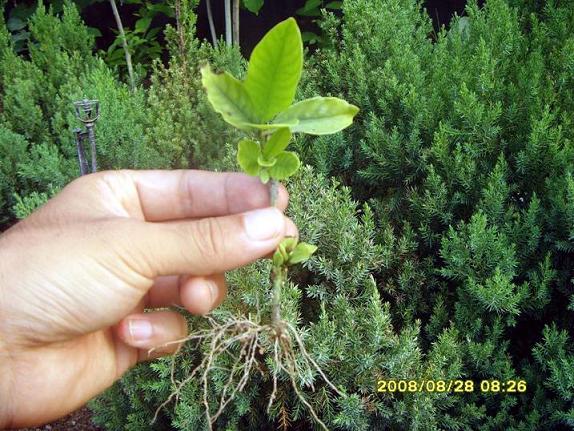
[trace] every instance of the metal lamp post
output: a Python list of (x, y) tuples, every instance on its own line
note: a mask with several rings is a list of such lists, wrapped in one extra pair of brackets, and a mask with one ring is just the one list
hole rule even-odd
[(86, 130), (84, 132), (81, 128), (74, 129), (75, 138), (78, 154), (81, 175), (85, 175), (89, 173), (88, 163), (85, 152), (84, 143), (87, 138), (90, 146), (91, 158), (91, 171), (92, 173), (97, 171), (95, 130), (94, 132), (95, 123), (98, 119), (100, 114), (100, 106), (98, 100), (92, 100), (84, 99), (80, 101), (74, 102), (76, 116), (84, 125)]

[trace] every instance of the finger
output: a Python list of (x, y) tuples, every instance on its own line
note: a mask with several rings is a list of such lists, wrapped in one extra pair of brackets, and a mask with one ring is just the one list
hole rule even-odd
[[(103, 172), (93, 180), (107, 183), (113, 191), (119, 195), (123, 208), (137, 208), (147, 221), (158, 221), (228, 215), (270, 206), (269, 187), (261, 183), (258, 178), (239, 173), (221, 173), (193, 170), (175, 170), (171, 171), (157, 170), (125, 170)], [(288, 194), (284, 186), (280, 186), (276, 206), (283, 212), (287, 206)], [(136, 193), (126, 193), (126, 190), (135, 190)]]
[(130, 315), (125, 318), (117, 325), (116, 330), (118, 337), (126, 344), (140, 350), (139, 360), (143, 360), (150, 359), (149, 350), (153, 348), (156, 356), (175, 352), (180, 344), (176, 342), (186, 337), (187, 333), (187, 323), (184, 317), (178, 313), (173, 311), (157, 311), (148, 313), (134, 314)]
[(180, 299), (179, 288), (181, 276), (177, 275), (170, 275), (166, 276), (161, 276), (156, 278), (146, 297), (146, 308), (158, 308), (174, 306), (183, 306)]
[(266, 208), (245, 213), (221, 217), (212, 217), (198, 220), (169, 223), (155, 223), (115, 222), (115, 228), (109, 228), (105, 230), (106, 235), (112, 236), (115, 243), (123, 244), (131, 249), (118, 249), (117, 253), (121, 254), (121, 261), (127, 265), (128, 269), (135, 269), (140, 274), (152, 279), (160, 275), (181, 274), (193, 274), (197, 276), (218, 274), (250, 263), (266, 255), (275, 249), (285, 235), (288, 225), (287, 219), (277, 208)]
[(225, 278), (223, 274), (216, 274), (211, 276), (196, 277), (190, 276), (166, 276), (158, 277), (154, 282), (148, 293), (146, 305), (147, 308), (156, 308), (174, 306), (186, 307), (188, 311), (194, 314), (204, 314), (221, 304), (227, 293), (227, 288), (225, 282)]
[(223, 301), (227, 294), (227, 289), (224, 276), (219, 274), (206, 277), (189, 277), (183, 280), (180, 286), (180, 297), (183, 305), (191, 314), (201, 315), (206, 314), (219, 305)]
[[(192, 276), (185, 278), (178, 275), (158, 276), (154, 281), (154, 283), (148, 292), (145, 304), (147, 308), (157, 308), (175, 306), (184, 306), (181, 297), (182, 284)], [(221, 299), (212, 309), (220, 305), (226, 294), (227, 290), (223, 274), (217, 274), (212, 277), (208, 276), (201, 277), (197, 277), (198, 279), (205, 278), (210, 278), (218, 285), (218, 294)], [(296, 225), (290, 219), (286, 219), (286, 227), (285, 236), (298, 238), (299, 234)], [(204, 314), (199, 311), (195, 311), (191, 307), (187, 310), (194, 314)], [(264, 257), (271, 258), (275, 250), (274, 250)]]

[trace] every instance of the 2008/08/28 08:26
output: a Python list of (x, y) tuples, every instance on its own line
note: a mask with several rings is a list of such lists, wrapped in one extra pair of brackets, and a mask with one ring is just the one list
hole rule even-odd
[(423, 380), (385, 379), (377, 381), (377, 392), (381, 393), (410, 392), (425, 392), (434, 393), (438, 392), (451, 393), (463, 393), (479, 391), (485, 393), (524, 393), (527, 389), (527, 384), (525, 380), (510, 380), (502, 381), (494, 379), (492, 380), (481, 380), (477, 383), (472, 380)]

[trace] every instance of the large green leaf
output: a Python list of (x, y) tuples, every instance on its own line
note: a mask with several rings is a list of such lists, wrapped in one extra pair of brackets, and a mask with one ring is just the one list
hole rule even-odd
[(300, 161), (296, 153), (284, 151), (278, 155), (275, 165), (269, 168), (270, 177), (276, 180), (283, 180), (288, 178), (294, 174), (298, 170), (300, 165)]
[(296, 22), (293, 18), (289, 18), (272, 28), (257, 45), (252, 52), (244, 85), (255, 107), (257, 114), (257, 123), (265, 123), (290, 106), (293, 101), (298, 83), (301, 76), (303, 59), (303, 46), (299, 29)]
[(292, 135), (289, 128), (281, 128), (276, 131), (273, 134), (270, 138), (264, 145), (262, 151), (263, 155), (267, 158), (273, 158), (279, 155), (288, 145)]
[(316, 135), (322, 135), (335, 133), (351, 125), (354, 117), (360, 109), (341, 99), (333, 97), (314, 97), (316, 98), (307, 99), (293, 105), (277, 116), (274, 122), (283, 124), (296, 123), (295, 125), (290, 127), (292, 133), (301, 132)]
[(259, 144), (251, 140), (247, 139), (244, 139), (239, 142), (238, 146), (237, 159), (240, 166), (248, 175), (257, 176), (260, 170), (258, 159), (261, 153)]
[(202, 79), (202, 83), (206, 90), (208, 99), (215, 111), (221, 114), (226, 122), (238, 128), (245, 130), (250, 130), (253, 122), (254, 112), (253, 104), (242, 83), (227, 72), (219, 74), (213, 73), (208, 65), (201, 68)]

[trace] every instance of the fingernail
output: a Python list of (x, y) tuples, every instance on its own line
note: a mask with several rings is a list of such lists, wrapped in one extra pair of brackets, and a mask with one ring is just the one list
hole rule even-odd
[(278, 235), (284, 229), (284, 217), (280, 211), (276, 208), (268, 208), (248, 212), (244, 218), (244, 226), (248, 237), (252, 240), (259, 241), (268, 240)]
[(218, 297), (218, 288), (215, 282), (211, 281), (207, 281), (207, 284), (209, 288), (211, 297), (211, 302), (212, 306), (215, 305), (216, 302)]
[(149, 321), (145, 320), (138, 319), (128, 320), (128, 327), (131, 338), (135, 341), (144, 341), (149, 340), (152, 336), (153, 330), (152, 325)]

